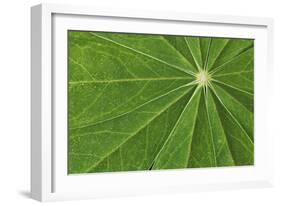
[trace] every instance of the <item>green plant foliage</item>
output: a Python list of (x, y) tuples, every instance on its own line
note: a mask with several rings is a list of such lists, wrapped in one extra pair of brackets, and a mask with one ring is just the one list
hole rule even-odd
[(253, 67), (254, 40), (238, 39), (194, 37), (90, 32), (68, 31), (68, 38), (68, 70), (69, 74), (68, 91), (68, 124), (69, 128), (68, 169), (69, 174), (103, 172), (185, 168), (254, 165), (253, 111), (254, 101)]

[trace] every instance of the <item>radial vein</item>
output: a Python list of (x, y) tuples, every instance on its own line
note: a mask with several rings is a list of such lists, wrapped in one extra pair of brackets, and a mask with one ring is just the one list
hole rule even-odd
[(204, 89), (204, 94), (205, 104), (207, 117), (209, 129), (210, 129), (211, 136), (210, 136), (212, 144), (212, 148), (214, 156), (215, 167), (216, 165), (217, 167), (217, 156), (215, 147), (214, 142), (214, 138), (212, 129), (210, 119), (209, 113), (207, 96), (208, 94), (208, 88), (206, 88), (206, 92)]
[(83, 81), (73, 81), (68, 83), (71, 85), (89, 84), (107, 83), (117, 83), (128, 82), (145, 81), (155, 81), (172, 80), (185, 80), (192, 79), (189, 77), (160, 77), (158, 78), (140, 78), (122, 79), (105, 80), (101, 80)]
[(229, 111), (229, 110), (223, 102), (219, 96), (216, 92), (213, 86), (211, 84), (211, 88), (218, 99), (219, 101), (230, 115), (236, 123), (247, 137), (252, 144), (253, 144), (253, 142), (249, 135), (248, 134), (239, 122), (232, 113), (232, 112)]
[(193, 93), (188, 102), (182, 111), (180, 115), (172, 129), (168, 137), (162, 147), (157, 154), (152, 162), (153, 165), (158, 158), (162, 151), (168, 143), (172, 136), (172, 135), (180, 121), (185, 111), (188, 107), (191, 102), (196, 94), (199, 90), (199, 87), (197, 87), (195, 91)]
[(165, 111), (178, 101), (178, 100), (188, 93), (188, 91), (187, 91), (182, 94), (182, 95), (172, 102), (166, 107), (160, 111), (152, 118), (145, 124), (136, 131), (136, 132), (129, 136), (123, 141), (118, 145), (111, 151), (103, 157), (97, 162), (91, 166), (87, 169), (86, 168), (86, 172), (89, 172), (102, 162), (103, 160), (113, 153), (123, 145), (130, 139), (140, 132), (143, 129), (155, 119), (159, 116)]
[(247, 94), (253, 96), (254, 94), (249, 92), (236, 87), (229, 84), (227, 84), (221, 81), (214, 79), (212, 79), (212, 81), (222, 84), (236, 90)]
[(77, 127), (71, 128), (69, 129), (78, 129), (90, 126), (92, 126), (108, 121), (115, 119), (128, 114), (138, 109), (143, 106), (148, 104), (169, 94), (182, 88), (194, 85), (196, 84), (196, 81), (194, 81), (189, 83), (176, 88), (166, 93), (152, 99), (134, 108), (133, 109), (121, 114), (104, 120), (98, 121), (94, 123), (90, 124), (85, 123), (85, 125)]
[(224, 66), (229, 63), (230, 63), (238, 58), (247, 51), (253, 47), (250, 47), (246, 49), (240, 53), (234, 56), (227, 61), (213, 69), (212, 69), (211, 73), (212, 75), (221, 70), (222, 68), (223, 70), (223, 66)]
[(184, 39), (189, 50), (193, 58), (196, 65), (197, 70), (200, 71), (201, 69), (201, 68), (198, 62), (197, 61), (197, 60), (194, 55), (192, 50), (191, 49), (191, 48), (187, 39), (186, 38), (185, 36)]
[(207, 51), (206, 57), (204, 65), (204, 70), (207, 71), (208, 70), (207, 66), (209, 57), (210, 49), (212, 41), (212, 39), (210, 38)]
[(96, 34), (91, 32), (92, 35), (97, 37), (108, 41), (124, 48), (128, 49), (137, 53), (145, 56), (150, 58), (167, 65), (173, 68), (190, 75), (194, 76), (196, 75), (192, 72), (184, 69), (180, 67), (169, 63), (165, 61), (151, 55), (130, 47), (122, 44), (113, 40)]

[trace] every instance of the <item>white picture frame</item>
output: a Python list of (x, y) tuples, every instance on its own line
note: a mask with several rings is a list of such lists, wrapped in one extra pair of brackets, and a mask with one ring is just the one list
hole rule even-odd
[[(267, 110), (270, 106), (270, 95), (271, 80), (273, 76), (273, 20), (268, 18), (242, 17), (180, 13), (168, 13), (120, 10), (65, 5), (47, 4), (41, 4), (31, 8), (31, 67), (32, 79), (31, 91), (32, 95), (31, 104), (32, 111), (31, 118), (32, 127), (31, 132), (31, 198), (41, 201), (66, 200), (141, 194), (182, 192), (191, 191), (207, 191), (217, 189), (233, 189), (255, 187), (268, 187), (273, 185), (273, 139), (268, 122), (270, 115)], [(184, 34), (203, 36), (241, 37), (249, 37), (257, 39), (257, 46), (255, 50), (255, 139), (255, 167), (233, 167), (217, 169), (195, 169), (143, 172), (107, 173), (87, 175), (67, 175), (66, 166), (67, 166), (66, 141), (67, 134), (66, 127), (66, 109), (67, 91), (66, 84), (67, 78), (66, 33), (68, 29), (145, 33)]]

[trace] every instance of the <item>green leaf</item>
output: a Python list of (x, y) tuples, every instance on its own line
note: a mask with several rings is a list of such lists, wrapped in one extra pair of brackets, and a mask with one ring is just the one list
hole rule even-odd
[(193, 37), (96, 32), (68, 31), (68, 168), (68, 174), (104, 172), (167, 169), (251, 165), (254, 163), (254, 106), (253, 61), (254, 45), (253, 40), (203, 37)]

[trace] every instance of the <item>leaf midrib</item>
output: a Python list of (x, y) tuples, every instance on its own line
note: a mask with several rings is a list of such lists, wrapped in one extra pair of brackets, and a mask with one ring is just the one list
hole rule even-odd
[(165, 93), (150, 100), (130, 110), (122, 114), (104, 120), (98, 121), (94, 123), (86, 124), (82, 126), (70, 128), (71, 129), (79, 129), (87, 127), (92, 126), (103, 123), (107, 121), (109, 121), (120, 117), (128, 114), (140, 108), (141, 107), (150, 103), (167, 95), (182, 88), (191, 86), (196, 84), (196, 82), (194, 81), (189, 83), (178, 87)]
[(199, 91), (199, 87), (197, 87), (193, 93), (189, 100), (182, 111), (181, 112), (175, 124), (172, 129), (163, 145), (155, 157), (152, 162), (152, 165), (149, 167), (153, 168), (153, 166), (157, 160), (160, 154), (169, 141), (179, 122), (182, 117), (183, 114), (187, 108), (190, 104), (194, 97), (197, 93)]
[(207, 117), (208, 125), (210, 132), (211, 135), (210, 136), (212, 144), (212, 148), (214, 157), (215, 166), (217, 166), (217, 153), (215, 148), (214, 139), (213, 131), (212, 131), (210, 119), (208, 105), (207, 97), (208, 93), (207, 94), (208, 90), (208, 87), (205, 91), (204, 89), (204, 98), (205, 102), (204, 104), (206, 109), (206, 113)]
[(214, 87), (211, 84), (211, 87), (210, 87), (221, 104), (226, 110), (232, 118), (236, 124), (240, 127), (241, 131), (243, 131), (243, 132), (247, 137), (253, 146), (253, 143), (254, 145), (253, 141), (248, 134), (244, 128), (232, 113), (232, 112), (229, 111), (229, 110), (219, 96), (216, 91)]
[(169, 63), (163, 60), (153, 56), (149, 54), (147, 54), (134, 48), (132, 48), (126, 45), (124, 45), (111, 39), (98, 35), (92, 32), (90, 32), (90, 34), (97, 37), (110, 42), (122, 47), (128, 49), (144, 56), (148, 57), (173, 68), (186, 74), (188, 74), (192, 76), (195, 76), (195, 73), (187, 70), (175, 65)]
[(250, 92), (244, 90), (236, 87), (232, 85), (224, 83), (224, 82), (214, 79), (212, 81), (216, 82), (223, 85), (224, 86), (229, 87), (233, 89), (246, 94), (252, 96), (254, 96), (254, 94)]
[[(212, 69), (211, 68), (210, 74), (213, 75), (218, 72), (222, 70), (224, 66), (230, 63), (241, 56), (242, 55), (252, 48), (254, 47), (252, 46), (250, 46), (246, 48), (239, 53), (234, 56), (227, 61), (216, 67)], [(250, 62), (253, 60), (251, 59), (249, 62)], [(218, 59), (214, 60), (217, 61), (217, 60)]]
[[(184, 37), (185, 42), (187, 46), (194, 61), (196, 65), (197, 70), (200, 71), (201, 69), (201, 68), (198, 62), (197, 61), (197, 60), (194, 55), (192, 49), (191, 49), (188, 41), (186, 37)], [(200, 49), (200, 55), (202, 59), (201, 52), (201, 47)]]
[(127, 82), (144, 81), (156, 81), (173, 80), (190, 80), (194, 78), (190, 77), (160, 77), (158, 78), (138, 78), (122, 79), (104, 80), (100, 80), (82, 81), (70, 81), (69, 83), (70, 85), (89, 84), (107, 83), (118, 83)]
[[(222, 125), (222, 121), (220, 116), (218, 114), (219, 122), (219, 123), (222, 129), (224, 139), (224, 143), (223, 142), (221, 146), (217, 151), (214, 147), (216, 162), (216, 166), (217, 164), (217, 158), (220, 154), (222, 150), (223, 146), (223, 144), (226, 144), (227, 147), (230, 153), (231, 157), (231, 159), (234, 165), (236, 164), (234, 160), (233, 154), (231, 150), (230, 151), (230, 147), (229, 142), (225, 133), (224, 128)], [(217, 114), (219, 113), (216, 105), (214, 104), (215, 109)], [(209, 111), (207, 108), (208, 119), (208, 121), (210, 121), (209, 118)], [(211, 92), (209, 92), (210, 97), (213, 99), (213, 96)], [(210, 122), (209, 124), (211, 133), (212, 133), (212, 130)], [(210, 88), (207, 88), (207, 92), (209, 89)], [(212, 136), (213, 138), (213, 133)], [(214, 140), (213, 143), (214, 145)], [(207, 107), (207, 105), (205, 106)]]

